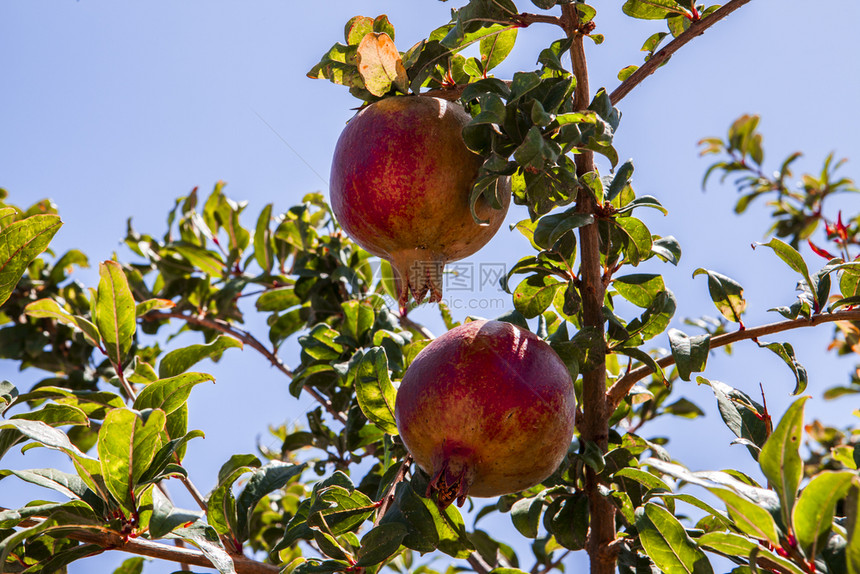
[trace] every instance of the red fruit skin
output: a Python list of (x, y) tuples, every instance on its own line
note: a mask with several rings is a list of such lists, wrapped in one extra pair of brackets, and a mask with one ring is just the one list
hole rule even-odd
[(406, 302), (409, 288), (418, 302), (429, 292), (433, 301), (441, 300), (442, 268), (445, 262), (461, 259), (474, 253), (489, 241), (503, 222), (510, 200), (510, 184), (506, 178), (503, 182), (503, 210), (493, 209), (482, 197), (476, 204), (478, 218), (490, 222), (481, 226), (473, 220), (469, 205), (471, 189), (483, 161), (482, 157), (468, 150), (462, 138), (462, 129), (471, 119), (462, 107), (442, 99), (422, 96), (388, 97), (363, 109), (349, 122), (338, 140), (333, 159), (330, 182), (331, 205), (339, 222), (348, 235), (367, 251), (392, 262), (402, 304)]
[(432, 342), (411, 363), (399, 387), (395, 407), (397, 425), (404, 444), (420, 467), (432, 477), (440, 505), (446, 505), (456, 498), (461, 504), (466, 494), (487, 497), (516, 492), (538, 484), (554, 472), (566, 455), (574, 431), (575, 415), (574, 386), (567, 368), (550, 346), (533, 334), (509, 323), (493, 321), (473, 321), (453, 329)]

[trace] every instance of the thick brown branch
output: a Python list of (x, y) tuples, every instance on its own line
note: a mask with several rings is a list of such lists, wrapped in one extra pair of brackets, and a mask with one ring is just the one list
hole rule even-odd
[(700, 20), (693, 22), (688, 29), (657, 52), (614, 90), (609, 96), (614, 106), (635, 87), (650, 75), (672, 55), (679, 49), (696, 37), (703, 34), (707, 29), (750, 1), (751, 0), (731, 0), (712, 14)]
[[(580, 253), (579, 284), (582, 300), (584, 327), (594, 328), (602, 339), (604, 330), (603, 305), (605, 288), (602, 278), (602, 269), (600, 261), (600, 241), (597, 223), (580, 227)], [(586, 470), (585, 488), (589, 501), (589, 532), (586, 547), (590, 560), (590, 574), (611, 574), (616, 570), (614, 557), (605, 558), (606, 553), (601, 550), (615, 539), (615, 511), (613, 505), (600, 492), (600, 479), (589, 466)], [(608, 446), (609, 417), (611, 413), (606, 404), (606, 378), (605, 355), (594, 359), (595, 368), (583, 374), (582, 410), (583, 416), (577, 425), (583, 442), (593, 442), (606, 453)], [(590, 102), (589, 82), (583, 32), (575, 4), (564, 4), (561, 9), (566, 32), (573, 41), (570, 51), (573, 72), (576, 78), (576, 88), (574, 94), (574, 108), (578, 111), (586, 109)], [(593, 215), (599, 208), (594, 194), (581, 186), (577, 196), (576, 212)], [(595, 170), (594, 157), (591, 151), (585, 150), (575, 156), (577, 176), (581, 177)]]
[[(107, 530), (79, 530), (81, 531), (64, 532), (62, 535), (77, 541), (100, 546), (106, 550), (118, 550), (132, 554), (209, 568), (214, 568), (213, 564), (202, 552), (168, 545), (138, 538), (125, 540), (119, 533)], [(280, 569), (276, 566), (256, 561), (243, 556), (231, 555), (237, 574), (277, 574)], [(30, 527), (38, 525), (41, 521), (37, 519), (27, 519), (18, 525), (22, 527)], [(0, 506), (0, 512), (8, 510)]]
[[(860, 310), (850, 310), (816, 315), (810, 319), (802, 318), (774, 323), (732, 332), (713, 337), (710, 342), (710, 350), (744, 340), (748, 340), (776, 333), (807, 327), (812, 327), (827, 323), (841, 321), (860, 321)], [(608, 404), (614, 409), (621, 402), (633, 386), (640, 380), (651, 374), (653, 370), (646, 366), (641, 366), (626, 374), (615, 382), (607, 392)], [(665, 368), (675, 363), (673, 356), (669, 355), (656, 361), (661, 368)]]
[[(155, 311), (143, 315), (142, 319), (153, 321), (174, 318), (179, 319), (191, 324), (215, 330), (233, 337), (252, 347), (265, 357), (270, 363), (288, 377), (292, 379), (293, 373), (280, 359), (276, 354), (264, 346), (261, 342), (248, 332), (233, 326), (226, 321), (177, 312)], [(341, 413), (335, 410), (328, 399), (309, 386), (303, 386), (303, 389), (325, 408), (335, 419), (345, 424), (345, 419)]]

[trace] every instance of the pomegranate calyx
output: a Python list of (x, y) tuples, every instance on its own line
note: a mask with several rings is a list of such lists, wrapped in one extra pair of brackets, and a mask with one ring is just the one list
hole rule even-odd
[(405, 305), (408, 301), (410, 291), (416, 303), (421, 303), (428, 293), (430, 294), (430, 302), (439, 302), (442, 297), (442, 286), (444, 265), (446, 261), (443, 255), (435, 254), (428, 250), (418, 248), (401, 251), (390, 255), (390, 259), (394, 273), (395, 285), (400, 305)]
[(426, 497), (434, 498), (438, 507), (443, 510), (456, 500), (458, 506), (462, 507), (468, 495), (469, 489), (474, 479), (474, 468), (470, 455), (460, 452), (441, 456), (442, 463), (439, 464), (427, 488)]

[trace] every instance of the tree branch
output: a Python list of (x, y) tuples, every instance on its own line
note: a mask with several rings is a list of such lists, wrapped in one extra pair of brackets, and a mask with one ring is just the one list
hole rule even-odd
[(693, 22), (688, 29), (670, 42), (665, 47), (658, 51), (646, 62), (616, 88), (610, 95), (611, 102), (614, 106), (629, 93), (636, 86), (649, 76), (680, 48), (696, 37), (703, 34), (710, 27), (750, 1), (751, 0), (731, 0), (712, 14), (700, 20)]
[(377, 511), (377, 515), (373, 525), (374, 529), (380, 522), (390, 507), (394, 500), (394, 494), (397, 484), (404, 480), (409, 467), (412, 461), (412, 456), (408, 453), (403, 459), (400, 467), (390, 487), (380, 501), (380, 505)]
[[(98, 545), (107, 550), (118, 550), (132, 554), (209, 568), (216, 568), (213, 564), (202, 552), (173, 546), (138, 538), (133, 538), (126, 540), (118, 533), (105, 529), (103, 530), (86, 530), (67, 532), (62, 533), (66, 537), (81, 542)], [(277, 566), (250, 559), (244, 556), (231, 554), (237, 574), (277, 574), (280, 570)], [(30, 527), (39, 525), (43, 520), (35, 519), (26, 519), (18, 525), (22, 527)], [(0, 507), (0, 513), (8, 509)]]
[[(764, 325), (724, 334), (712, 338), (708, 349), (714, 349), (740, 341), (753, 339), (763, 336), (805, 327), (813, 327), (827, 323), (841, 321), (860, 321), (860, 310), (848, 310), (816, 315), (810, 319), (802, 318)], [(616, 381), (606, 393), (610, 407), (614, 410), (636, 383), (653, 372), (651, 368), (643, 365), (631, 371)], [(673, 355), (668, 355), (656, 361), (661, 368), (672, 366), (675, 362)]]
[(530, 13), (520, 13), (515, 18), (523, 27), (527, 27), (535, 23), (543, 23), (555, 25), (564, 28), (564, 24), (562, 19), (556, 16)]
[[(179, 319), (191, 324), (215, 330), (233, 337), (252, 347), (265, 357), (270, 363), (288, 377), (293, 378), (294, 374), (280, 359), (276, 354), (268, 349), (260, 341), (247, 331), (239, 329), (220, 319), (211, 319), (194, 315), (177, 312), (153, 311), (142, 316), (143, 320), (153, 321), (174, 318)], [(340, 412), (336, 411), (328, 399), (306, 384), (303, 389), (325, 408), (335, 419), (344, 424), (346, 420)]]
[[(602, 339), (604, 331), (604, 319), (602, 311), (605, 291), (600, 260), (600, 241), (597, 223), (593, 223), (579, 228), (581, 258), (579, 272), (583, 314), (583, 327), (594, 328)], [(600, 492), (600, 479), (591, 467), (585, 469), (585, 489), (589, 502), (590, 525), (586, 547), (590, 560), (590, 574), (611, 574), (615, 572), (615, 558), (606, 559), (602, 549), (615, 540), (615, 508)], [(602, 350), (594, 360), (595, 368), (583, 373), (582, 420), (577, 424), (582, 441), (595, 443), (604, 453), (608, 450), (609, 416), (613, 412), (606, 407), (606, 360)], [(586, 110), (590, 102), (589, 81), (584, 45), (584, 33), (575, 4), (564, 4), (561, 10), (567, 36), (573, 40), (570, 50), (573, 72), (575, 76), (574, 110)], [(584, 186), (580, 186), (576, 201), (576, 212), (586, 214), (595, 214), (599, 207), (593, 193)], [(583, 150), (575, 157), (576, 175), (580, 178), (595, 170), (593, 151)]]

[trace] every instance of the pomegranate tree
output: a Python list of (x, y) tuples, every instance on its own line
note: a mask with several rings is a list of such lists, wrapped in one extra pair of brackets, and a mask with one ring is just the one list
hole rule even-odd
[(465, 146), (461, 131), (471, 118), (461, 106), (443, 99), (423, 96), (388, 97), (363, 109), (347, 124), (336, 145), (331, 172), (330, 191), (332, 208), (342, 227), (352, 239), (369, 252), (392, 262), (400, 304), (406, 304), (410, 290), (417, 302), (430, 293), (432, 301), (440, 301), (442, 269), (445, 263), (469, 256), (486, 244), (500, 227), (510, 201), (510, 185), (504, 181), (502, 209), (495, 209), (482, 196), (475, 206), (476, 216), (487, 224), (477, 224), (470, 211), (470, 193), (483, 159)]
[(427, 496), (434, 495), (438, 505), (446, 508), (455, 498), (461, 506), (467, 495), (487, 497), (520, 491), (541, 482), (557, 468), (567, 452), (574, 431), (575, 409), (574, 386), (566, 366), (550, 346), (535, 335), (510, 323), (480, 320), (467, 323), (453, 329), (431, 342), (415, 359), (405, 373), (396, 398), (395, 417), (402, 440), (416, 462), (431, 478)]

